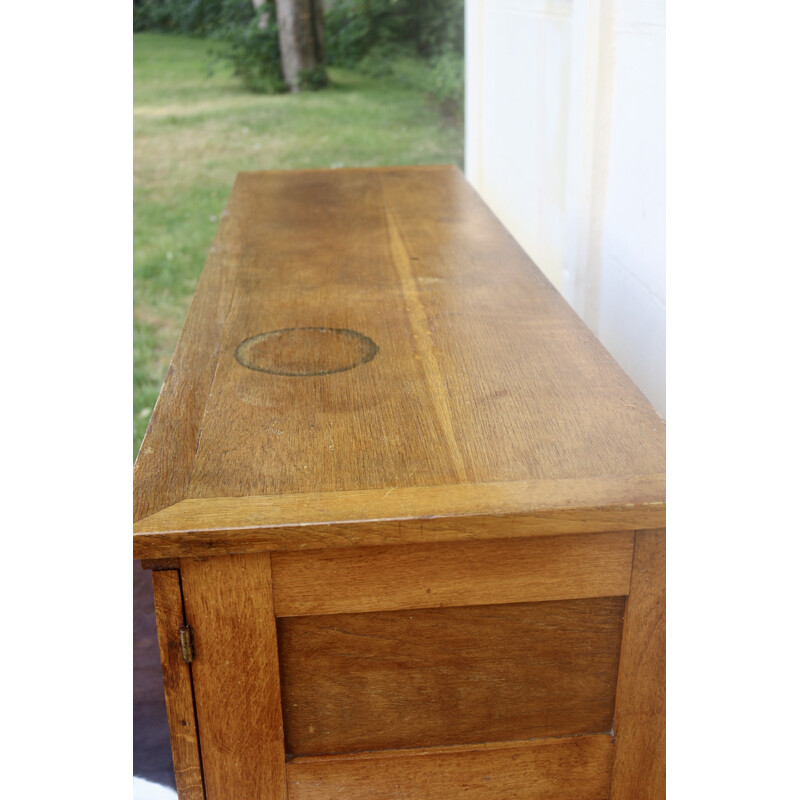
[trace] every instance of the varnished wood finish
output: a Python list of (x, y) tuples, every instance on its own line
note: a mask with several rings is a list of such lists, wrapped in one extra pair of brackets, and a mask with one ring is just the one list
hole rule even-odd
[(249, 800), (280, 800), (285, 797), (285, 764), (275, 626), (273, 611), (269, 554), (245, 556), (223, 556), (205, 560), (182, 559), (181, 568), (187, 620), (194, 630), (195, 655), (192, 664), (198, 725), (206, 788), (207, 800), (242, 798)]
[[(428, 798), (608, 800), (615, 748), (614, 800), (663, 798), (663, 530), (665, 523), (664, 423), (454, 167), (413, 167), (241, 174), (237, 179), (135, 466), (134, 555), (161, 569), (180, 563), (186, 616), (196, 632), (191, 672), (207, 800), (281, 800), (289, 790), (299, 800)], [(286, 742), (300, 757), (286, 761)], [(340, 752), (377, 749), (358, 757)]]
[(613, 746), (610, 736), (584, 736), (571, 738), (487, 745), (467, 748), (449, 747), (364, 754), (297, 758), (287, 764), (289, 800), (451, 800), (458, 798), (473, 800), (605, 800), (608, 796)]
[(581, 600), (278, 619), (278, 631), (287, 751), (294, 754), (328, 753), (498, 741), (611, 731), (618, 666), (624, 597)]
[(179, 574), (176, 570), (153, 572), (154, 602), (162, 667), (163, 681), (170, 735), (177, 792), (180, 800), (204, 800), (203, 780), (195, 716), (190, 667), (182, 659), (179, 637), (179, 630), (184, 621), (184, 616)]
[(636, 534), (631, 590), (625, 621), (615, 720), (616, 754), (611, 799), (616, 800), (663, 800), (666, 796), (666, 722), (665, 699), (666, 670), (665, 607), (665, 567), (666, 561), (665, 530), (640, 532)]
[(241, 255), (236, 231), (241, 221), (228, 213), (224, 213), (183, 329), (134, 466), (134, 521), (178, 502), (187, 495), (198, 439), (201, 435), (203, 414), (214, 377), (216, 361), (220, 354), (221, 337), (234, 286), (237, 264)]
[[(319, 522), (303, 498), (374, 492), (353, 505), (354, 514), (325, 514), (322, 523), (367, 523), (376, 519), (455, 518), (464, 515), (462, 496), (482, 487), (479, 515), (495, 515), (509, 493), (508, 484), (532, 486), (513, 512), (522, 519), (564, 515), (561, 531), (572, 514), (586, 531), (609, 529), (598, 523), (613, 513), (629, 517), (663, 502), (663, 486), (651, 484), (643, 499), (618, 490), (621, 483), (663, 474), (663, 422), (454, 168), (440, 167), (239, 174), (137, 463), (135, 485), (137, 522), (168, 509), (138, 532), (145, 537), (206, 530), (206, 539), (172, 535), (166, 550), (140, 540), (139, 557), (181, 556), (220, 541), (223, 552), (239, 551), (235, 530)], [(375, 343), (377, 354), (348, 370), (328, 372), (324, 340), (342, 338), (290, 336), (279, 360), (307, 376), (277, 375), (246, 367), (234, 354), (251, 337), (292, 329), (351, 331)], [(407, 490), (399, 511), (381, 512), (379, 494)], [(590, 500), (559, 481), (590, 482)], [(258, 537), (261, 547), (292, 546), (285, 535), (281, 544)], [(217, 501), (237, 498), (233, 507)], [(443, 530), (460, 527), (450, 519)]]
[(185, 500), (134, 525), (134, 553), (139, 557), (169, 557), (178, 554), (236, 553), (313, 548), (510, 538), (643, 529), (665, 525), (664, 475), (650, 475), (617, 479), (593, 478), (574, 480), (513, 482), (487, 485), (467, 484), (458, 486), (408, 488), (268, 497), (221, 498), (206, 500)]
[(523, 602), (628, 595), (634, 538), (632, 533), (610, 533), (530, 539), (443, 543), (401, 546), (278, 552), (272, 556), (275, 615), (289, 616)]

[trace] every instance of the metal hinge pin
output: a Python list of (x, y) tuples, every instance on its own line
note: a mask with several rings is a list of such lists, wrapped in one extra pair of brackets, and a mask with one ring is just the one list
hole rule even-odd
[(193, 632), (191, 626), (187, 624), (185, 624), (180, 627), (179, 631), (181, 651), (184, 662), (191, 663), (194, 655), (193, 638)]

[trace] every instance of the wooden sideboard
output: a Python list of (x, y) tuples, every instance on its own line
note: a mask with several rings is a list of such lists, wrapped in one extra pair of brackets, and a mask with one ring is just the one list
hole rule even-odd
[(646, 800), (665, 797), (665, 465), (664, 422), (453, 166), (239, 174), (134, 468), (134, 556), (152, 569), (164, 684), (180, 800), (446, 800), (602, 800)]

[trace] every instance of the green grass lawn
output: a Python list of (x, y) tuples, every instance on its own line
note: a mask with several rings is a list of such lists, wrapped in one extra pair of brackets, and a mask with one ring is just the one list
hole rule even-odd
[(443, 163), (463, 164), (463, 130), (460, 124), (445, 119), (420, 92), (396, 79), (369, 78), (348, 70), (330, 69), (331, 86), (326, 91), (296, 95), (259, 96), (245, 91), (229, 69), (210, 55), (211, 41), (184, 37), (141, 33), (134, 35), (134, 226), (134, 456), (138, 450), (223, 209), (238, 171)]

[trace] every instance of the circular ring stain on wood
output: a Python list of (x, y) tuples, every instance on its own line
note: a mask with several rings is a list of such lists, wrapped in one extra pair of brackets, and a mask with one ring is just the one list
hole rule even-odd
[(304, 327), (283, 329), (258, 334), (243, 341), (235, 350), (235, 358), (242, 365), (250, 369), (276, 375), (299, 377), (321, 376), (349, 370), (373, 360), (379, 349), (372, 339), (353, 330), (318, 327)]

